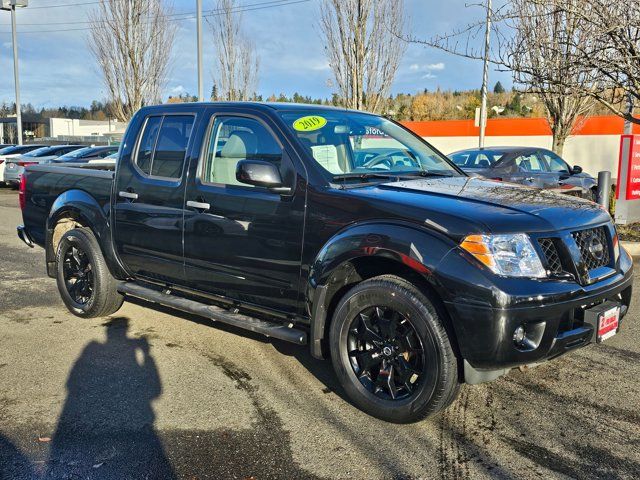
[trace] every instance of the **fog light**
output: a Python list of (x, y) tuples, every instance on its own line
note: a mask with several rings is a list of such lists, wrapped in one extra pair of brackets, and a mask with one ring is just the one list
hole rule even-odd
[(542, 321), (543, 322), (530, 323), (522, 324), (515, 328), (513, 335), (513, 341), (516, 349), (522, 352), (532, 351), (538, 348), (541, 342), (546, 326), (546, 322)]
[(523, 345), (523, 341), (525, 340), (525, 334), (526, 336), (525, 328), (521, 325), (515, 329), (513, 338), (516, 345), (521, 346)]

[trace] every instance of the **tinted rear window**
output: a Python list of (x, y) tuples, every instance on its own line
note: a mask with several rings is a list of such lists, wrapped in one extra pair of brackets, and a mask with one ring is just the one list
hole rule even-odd
[(159, 116), (148, 117), (139, 145), (136, 161), (138, 168), (144, 173), (151, 176), (176, 179), (181, 176), (189, 140), (195, 116), (189, 115), (168, 115), (163, 117)]
[(180, 178), (191, 131), (193, 125), (194, 117), (190, 116), (168, 116), (164, 117), (159, 133), (154, 155), (151, 170), (151, 175), (154, 176), (172, 178)]
[(489, 168), (500, 160), (504, 154), (504, 152), (487, 150), (477, 151), (470, 150), (472, 151), (463, 151), (450, 155), (450, 157), (457, 166), (464, 168)]
[(150, 175), (151, 169), (151, 163), (159, 129), (162, 121), (162, 117), (156, 116), (147, 118), (139, 145), (137, 154), (136, 163), (139, 169), (145, 174)]

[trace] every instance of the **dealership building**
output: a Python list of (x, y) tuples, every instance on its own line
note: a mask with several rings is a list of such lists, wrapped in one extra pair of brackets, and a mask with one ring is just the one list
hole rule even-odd
[[(103, 121), (60, 118), (39, 119), (31, 118), (27, 115), (23, 115), (22, 125), (23, 131), (23, 140), (27, 143), (33, 142), (54, 143), (69, 143), (67, 142), (106, 144), (119, 143), (126, 129), (127, 124), (116, 120), (107, 120)], [(16, 143), (16, 117), (0, 118), (0, 143)]]

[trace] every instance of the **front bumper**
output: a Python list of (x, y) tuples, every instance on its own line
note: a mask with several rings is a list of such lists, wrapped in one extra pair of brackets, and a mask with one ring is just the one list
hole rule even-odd
[[(510, 279), (508, 283), (482, 285), (480, 278), (470, 279), (466, 291), (457, 286), (459, 295), (445, 303), (455, 331), (459, 349), (465, 365), (465, 376), (470, 384), (490, 380), (516, 366), (539, 363), (556, 357), (572, 350), (595, 342), (595, 329), (585, 318), (585, 310), (609, 300), (621, 304), (621, 323), (628, 310), (631, 300), (633, 276), (633, 262), (627, 254), (622, 253), (619, 268), (614, 275), (588, 286), (581, 286), (573, 282), (534, 282), (515, 279)], [(527, 332), (536, 332), (535, 344), (523, 349), (514, 342), (514, 331), (521, 325)], [(480, 287), (492, 292), (493, 302), (481, 303), (470, 282), (476, 282), (476, 292)], [(449, 257), (451, 268), (456, 268), (454, 257)], [(452, 287), (444, 277), (445, 289)]]

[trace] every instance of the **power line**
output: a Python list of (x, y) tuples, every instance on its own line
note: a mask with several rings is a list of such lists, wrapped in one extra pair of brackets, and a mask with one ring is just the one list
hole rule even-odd
[(29, 7), (29, 10), (39, 9), (52, 8), (57, 8), (68, 7), (77, 6), (90, 5), (102, 3), (101, 1), (92, 1), (90, 2), (71, 3), (69, 4), (59, 4), (45, 5)]
[[(92, 21), (88, 21), (72, 21), (58, 22), (36, 23), (28, 23), (20, 22), (20, 26), (39, 26), (62, 25), (89, 24), (93, 23)], [(287, 1), (292, 1), (290, 0), (271, 0), (269, 1), (264, 1), (250, 4), (240, 5), (232, 8), (231, 10), (240, 10), (251, 7), (272, 4), (278, 4)], [(176, 17), (190, 15), (196, 16), (196, 12), (179, 12), (177, 13), (168, 14), (167, 17)], [(216, 13), (224, 13), (224, 9), (218, 8), (216, 9), (206, 10), (202, 13), (206, 15), (212, 15)], [(105, 21), (98, 20), (99, 24)], [(90, 2), (93, 3), (102, 3), (100, 2)], [(61, 7), (66, 5), (57, 5)], [(273, 5), (274, 7), (280, 5)]]
[[(231, 10), (232, 13), (239, 13), (272, 8), (310, 2), (312, 0), (271, 0), (271, 1), (239, 6)], [(92, 30), (94, 27), (84, 27), (80, 28), (76, 28), (49, 30), (34, 30), (20, 31), (19, 34), (55, 33), (59, 33), (77, 31), (85, 31)], [(186, 12), (167, 15), (170, 17), (175, 17), (184, 16), (184, 18), (168, 18), (168, 21), (183, 21), (197, 18), (195, 12)], [(28, 24), (24, 23), (20, 24), (33, 26), (40, 25), (62, 25), (89, 24), (94, 23), (89, 21), (79, 21), (77, 22), (64, 22), (41, 24), (43, 23)], [(206, 11), (204, 17), (207, 18), (218, 16), (226, 12), (218, 8)], [(0, 34), (9, 34), (12, 32), (4, 31), (0, 31)], [(96, 4), (102, 2), (88, 2), (87, 4)], [(71, 6), (77, 4), (67, 4), (64, 6)]]

